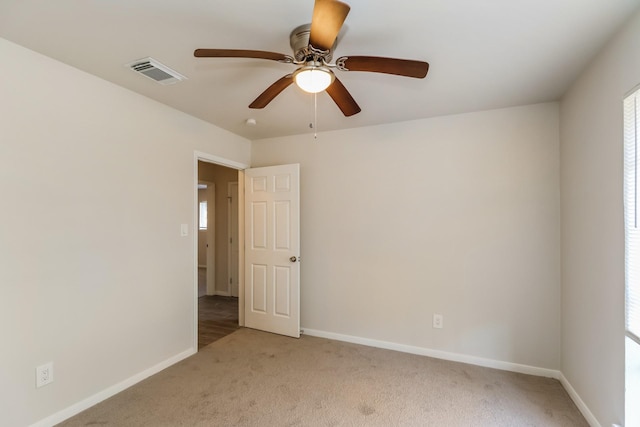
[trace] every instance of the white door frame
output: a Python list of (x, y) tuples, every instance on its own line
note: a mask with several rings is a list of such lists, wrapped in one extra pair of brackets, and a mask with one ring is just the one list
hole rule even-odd
[[(197, 234), (199, 229), (198, 224), (198, 161), (216, 164), (238, 170), (238, 196), (239, 200), (244, 200), (244, 175), (243, 170), (249, 168), (250, 165), (238, 162), (200, 151), (194, 151), (193, 176), (193, 200), (192, 205), (193, 213), (192, 230), (193, 242), (193, 310), (194, 314), (193, 323), (192, 347), (196, 352), (198, 347), (198, 244)], [(238, 271), (239, 307), (239, 325), (244, 327), (244, 203), (238, 203), (238, 219), (239, 233), (238, 238), (239, 248)]]

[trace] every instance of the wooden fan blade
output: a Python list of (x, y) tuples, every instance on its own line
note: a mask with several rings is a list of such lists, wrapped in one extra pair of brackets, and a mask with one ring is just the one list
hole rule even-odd
[(226, 57), (249, 58), (265, 59), (279, 61), (289, 62), (292, 58), (284, 54), (265, 51), (253, 50), (229, 49), (197, 49), (193, 52), (195, 57)]
[(325, 90), (334, 101), (346, 117), (354, 115), (360, 112), (361, 110), (359, 106), (345, 87), (336, 76), (334, 82)]
[(263, 108), (267, 105), (279, 94), (290, 85), (293, 83), (292, 73), (281, 78), (274, 83), (269, 87), (252, 102), (248, 107), (254, 109), (259, 109)]
[(350, 56), (339, 58), (336, 62), (338, 69), (345, 71), (362, 71), (384, 73), (402, 76), (418, 78), (424, 78), (428, 72), (429, 64), (422, 61), (408, 60), (391, 58), (367, 56)]
[(350, 10), (350, 6), (337, 0), (315, 0), (310, 31), (309, 44), (318, 49), (325, 50), (330, 50), (333, 45)]

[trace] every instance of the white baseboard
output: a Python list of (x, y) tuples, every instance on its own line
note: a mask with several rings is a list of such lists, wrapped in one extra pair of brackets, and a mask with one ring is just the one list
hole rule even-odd
[(93, 395), (62, 410), (39, 421), (31, 425), (31, 427), (51, 427), (107, 399), (139, 382), (198, 352), (194, 348), (190, 348), (155, 365), (123, 381)]
[(576, 391), (570, 383), (562, 373), (561, 374), (559, 380), (569, 395), (576, 405), (591, 427), (602, 427), (596, 418), (592, 413)]
[(219, 290), (215, 291), (214, 295), (225, 296), (231, 296), (230, 292), (226, 291), (217, 291)]
[(303, 328), (303, 334), (342, 341), (369, 346), (436, 358), (503, 370), (545, 377), (559, 379), (561, 375), (561, 371), (502, 361), (455, 353), (408, 345), (359, 337), (328, 332), (311, 329)]

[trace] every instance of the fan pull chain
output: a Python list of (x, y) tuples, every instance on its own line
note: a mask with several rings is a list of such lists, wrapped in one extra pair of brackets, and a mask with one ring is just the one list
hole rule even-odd
[(314, 118), (313, 122), (309, 123), (309, 127), (310, 129), (314, 129), (314, 139), (317, 140), (317, 93), (314, 93)]
[(314, 93), (314, 139), (317, 140), (317, 93)]

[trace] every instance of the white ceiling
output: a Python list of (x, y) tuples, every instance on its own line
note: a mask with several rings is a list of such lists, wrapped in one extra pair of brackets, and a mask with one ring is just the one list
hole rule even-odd
[[(640, 0), (397, 0), (393, 1), (347, 0), (351, 7), (334, 56), (373, 55), (429, 61), (431, 68), (425, 80), (362, 72), (336, 72), (363, 111), (346, 119), (325, 92), (318, 95), (318, 131), (322, 131), (410, 120), (434, 116), (558, 100), (586, 64), (640, 4)], [(294, 66), (266, 60), (193, 58), (195, 48), (229, 48), (263, 50), (291, 54), (288, 35), (294, 27), (310, 22), (314, 0), (0, 0), (0, 36), (250, 139), (307, 133), (314, 117), (313, 97), (292, 85), (261, 111), (246, 107), (270, 84), (294, 70)], [(126, 63), (150, 56), (188, 77), (187, 81), (165, 87), (125, 68)], [(247, 118), (255, 118), (257, 126), (246, 126)]]

